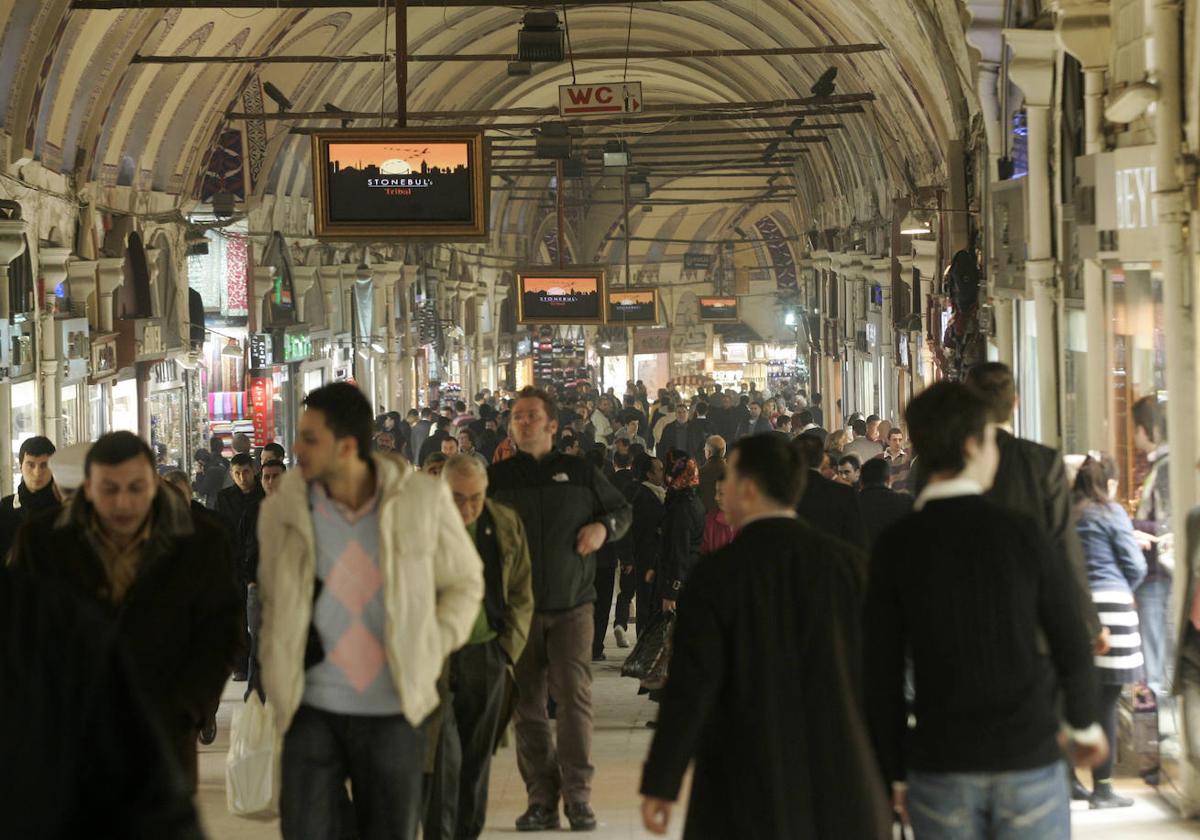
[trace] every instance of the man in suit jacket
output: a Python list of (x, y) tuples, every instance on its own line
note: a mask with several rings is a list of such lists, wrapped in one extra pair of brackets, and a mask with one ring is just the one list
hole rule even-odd
[(805, 487), (796, 511), (812, 526), (828, 534), (865, 550), (868, 544), (865, 527), (855, 491), (850, 487), (825, 478), (818, 469), (823, 457), (821, 438), (817, 435), (806, 433), (794, 439), (791, 444), (802, 457), (807, 467)]
[(911, 511), (914, 499), (908, 495), (891, 490), (891, 468), (887, 461), (875, 457), (862, 466), (860, 477), (862, 487), (858, 497), (859, 504), (865, 526), (869, 547), (873, 548), (878, 537), (885, 529)]
[(686, 452), (700, 464), (704, 464), (704, 456), (705, 443), (709, 433), (708, 422), (697, 419), (689, 419), (689, 411), (687, 405), (681, 401), (675, 406), (675, 420), (665, 425), (658, 443), (658, 451), (664, 454), (671, 449), (678, 449)]
[(1061, 455), (1057, 450), (1015, 436), (1009, 431), (1018, 396), (1011, 370), (1003, 363), (991, 362), (973, 367), (965, 383), (980, 393), (989, 403), (991, 421), (998, 425), (996, 438), (1000, 459), (994, 482), (986, 497), (1006, 507), (1033, 517), (1053, 543), (1056, 556), (1069, 566), (1081, 611), (1091, 637), (1096, 640), (1102, 654), (1107, 646), (1087, 581), (1086, 565), (1076, 531), (1068, 485)]
[(864, 560), (858, 550), (818, 532), (793, 512), (807, 474), (799, 455), (775, 435), (747, 437), (734, 446), (727, 465), (726, 510), (739, 534), (730, 545), (699, 560), (680, 596), (670, 678), (663, 692), (657, 727), (641, 781), (643, 823), (651, 833), (664, 833), (687, 767), (695, 759), (684, 840), (756, 838), (884, 840), (891, 837), (891, 819), (880, 770), (876, 764), (862, 706), (859, 667), (861, 652), (861, 607), (865, 589)]

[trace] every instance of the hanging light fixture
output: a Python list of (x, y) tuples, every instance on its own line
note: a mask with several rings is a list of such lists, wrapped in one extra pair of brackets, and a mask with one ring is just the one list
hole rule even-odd
[(900, 227), (900, 233), (903, 235), (922, 235), (931, 233), (932, 229), (930, 221), (927, 217), (923, 219), (917, 215), (914, 211), (910, 211), (901, 222)]

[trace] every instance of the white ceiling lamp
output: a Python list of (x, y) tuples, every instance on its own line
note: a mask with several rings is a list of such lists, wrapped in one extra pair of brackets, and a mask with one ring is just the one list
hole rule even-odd
[(917, 215), (914, 211), (910, 211), (901, 222), (900, 227), (900, 233), (903, 235), (921, 235), (928, 234), (932, 232), (931, 224), (928, 217), (922, 218)]

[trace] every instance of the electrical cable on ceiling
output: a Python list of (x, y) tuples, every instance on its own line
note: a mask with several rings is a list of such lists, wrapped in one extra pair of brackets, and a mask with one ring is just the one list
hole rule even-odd
[(564, 1), (562, 5), (563, 19), (567, 44), (568, 57), (570, 61), (572, 77), (572, 84), (577, 84), (576, 72), (568, 18), (567, 11), (567, 7)]
[[(383, 48), (381, 51), (381, 100), (379, 124), (380, 128), (384, 127), (384, 120), (386, 97), (387, 67), (387, 55), (389, 43), (388, 38), (388, 17), (387, 0), (381, 0), (381, 4), (383, 11), (383, 20), (384, 24), (383, 31)], [(400, 13), (397, 8), (397, 15)]]
[(633, 0), (630, 0), (627, 30), (627, 36), (625, 48), (625, 53), (623, 75), (622, 81), (627, 81), (629, 62), (630, 49), (631, 45), (632, 21), (634, 6)]

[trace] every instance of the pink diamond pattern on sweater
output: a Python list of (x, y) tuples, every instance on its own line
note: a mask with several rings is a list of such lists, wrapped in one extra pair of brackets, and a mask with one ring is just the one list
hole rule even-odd
[(329, 661), (344, 673), (350, 684), (361, 694), (375, 682), (385, 665), (384, 651), (379, 643), (360, 620), (355, 619), (328, 656)]
[(329, 594), (342, 604), (352, 616), (350, 624), (328, 656), (329, 661), (345, 674), (350, 683), (360, 694), (373, 684), (385, 665), (385, 656), (381, 645), (361, 621), (363, 611), (382, 586), (382, 576), (376, 564), (371, 561), (357, 540), (350, 540), (336, 561), (325, 581), (325, 588)]
[(357, 619), (382, 585), (382, 576), (377, 566), (365, 552), (358, 541), (353, 539), (348, 542), (327, 576), (325, 582), (325, 588)]

